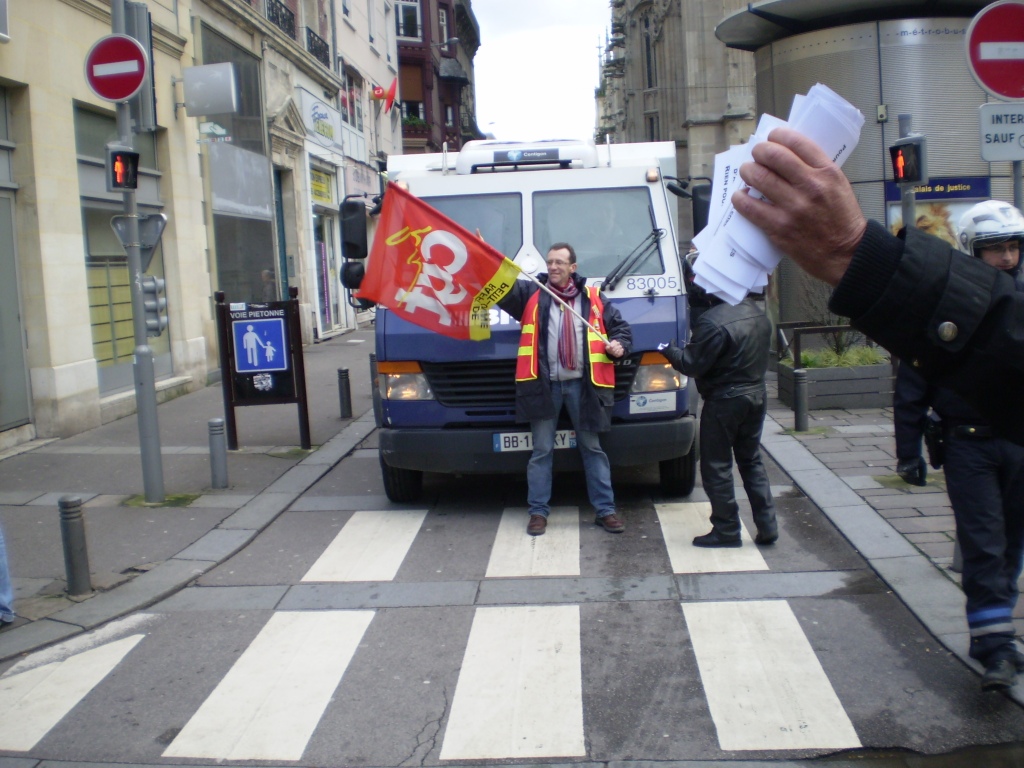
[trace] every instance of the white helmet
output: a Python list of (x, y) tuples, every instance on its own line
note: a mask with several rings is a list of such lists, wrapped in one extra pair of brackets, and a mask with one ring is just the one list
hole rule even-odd
[(1024, 246), (1024, 217), (1018, 209), (1007, 203), (995, 200), (987, 200), (973, 206), (961, 216), (958, 226), (958, 241), (960, 249), (968, 255), (978, 256), (976, 249), (982, 246), (1002, 243), (1008, 240), (1019, 239)]

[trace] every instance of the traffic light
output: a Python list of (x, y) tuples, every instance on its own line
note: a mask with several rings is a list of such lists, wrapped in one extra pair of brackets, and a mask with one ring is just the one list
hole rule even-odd
[(924, 136), (916, 135), (902, 138), (889, 148), (892, 164), (894, 180), (898, 183), (919, 183), (925, 181), (928, 177)]
[(140, 154), (127, 148), (114, 146), (107, 146), (105, 167), (108, 192), (115, 192), (127, 190), (133, 190), (137, 188), (139, 158)]
[(145, 321), (147, 332), (147, 336), (152, 337), (160, 336), (168, 321), (166, 313), (167, 301), (164, 294), (165, 288), (165, 279), (144, 274), (141, 281)]

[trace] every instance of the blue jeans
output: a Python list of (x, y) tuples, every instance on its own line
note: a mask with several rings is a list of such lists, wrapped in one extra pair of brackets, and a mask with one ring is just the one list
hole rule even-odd
[(9, 622), (14, 620), (13, 603), (13, 588), (9, 571), (5, 540), (2, 527), (0, 527), (0, 621)]
[(615, 513), (609, 461), (600, 445), (598, 433), (578, 429), (579, 420), (582, 379), (550, 382), (556, 418), (531, 421), (533, 450), (527, 469), (529, 511), (531, 515), (540, 515), (547, 517), (550, 511), (550, 500), (552, 484), (554, 441), (557, 429), (558, 415), (564, 405), (576, 432), (576, 442), (581, 454), (590, 502), (600, 518)]

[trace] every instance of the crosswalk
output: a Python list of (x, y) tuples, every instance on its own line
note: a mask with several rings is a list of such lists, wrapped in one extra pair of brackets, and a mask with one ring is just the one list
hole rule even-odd
[[(446, 641), (463, 648), (451, 670), (454, 686), (447, 711), (430, 714), (438, 720), (439, 760), (497, 760), (588, 757), (588, 730), (600, 727), (600, 714), (587, 709), (584, 679), (598, 672), (583, 650), (584, 638), (607, 632), (580, 604), (473, 605), (468, 635), (455, 632)], [(171, 728), (174, 734), (158, 757), (215, 760), (300, 761), (327, 716), (349, 706), (341, 691), (350, 666), (375, 654), (376, 645), (366, 640), (371, 628), (388, 609), (371, 610), (275, 610), (232, 662), (185, 721)], [(677, 635), (664, 641), (688, 647), (687, 661), (699, 679), (720, 750), (739, 753), (797, 750), (834, 750), (860, 747), (857, 732), (788, 601), (779, 600), (685, 601), (679, 604)], [(91, 692), (106, 686), (112, 671), (136, 654), (146, 655), (150, 630), (127, 631), (124, 636), (44, 664), (15, 665), (0, 677), (0, 751), (31, 754)], [(356, 511), (300, 580), (304, 583), (384, 582), (394, 580), (429, 515), (427, 510)], [(505, 508), (492, 543), (484, 580), (580, 576), (581, 526), (586, 523), (577, 507), (554, 507), (545, 536), (525, 536), (526, 509)], [(654, 505), (664, 545), (675, 575), (769, 571), (769, 566), (745, 530), (741, 549), (701, 550), (689, 544), (693, 536), (707, 531), (708, 504), (697, 502)]]

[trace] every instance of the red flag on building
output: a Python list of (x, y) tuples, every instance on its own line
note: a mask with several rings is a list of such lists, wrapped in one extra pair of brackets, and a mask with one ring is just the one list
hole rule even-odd
[(481, 340), (490, 338), (490, 308), (510, 290), (520, 269), (497, 250), (443, 214), (394, 184), (388, 183), (380, 219), (369, 257), (365, 276), (356, 296), (384, 305), (412, 323), (453, 338)]

